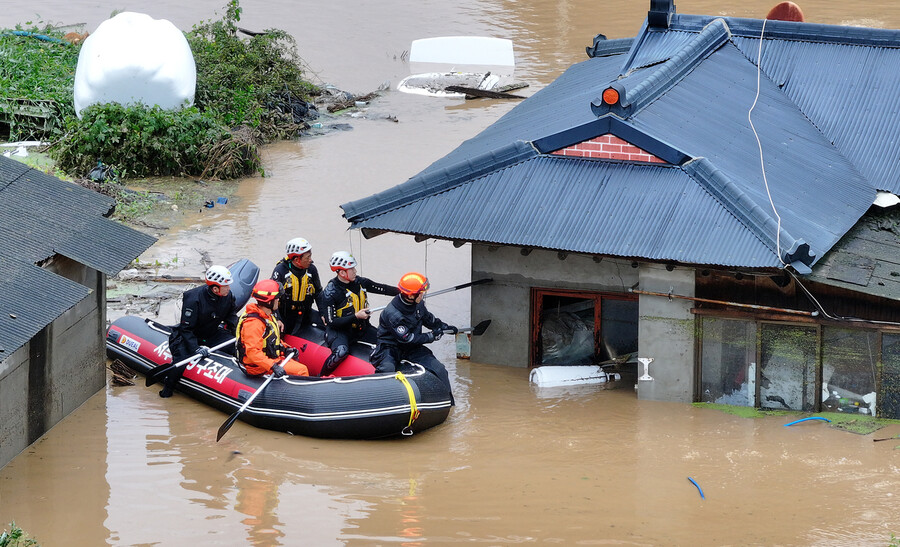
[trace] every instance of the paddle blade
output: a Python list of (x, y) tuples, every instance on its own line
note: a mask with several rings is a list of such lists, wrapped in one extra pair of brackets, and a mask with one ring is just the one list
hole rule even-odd
[(482, 335), (487, 329), (490, 324), (491, 324), (491, 320), (486, 320), (481, 322), (473, 328), (472, 335), (477, 336)]
[(217, 435), (216, 442), (218, 442), (231, 427), (233, 425), (240, 414), (240, 409), (234, 413), (222, 424), (218, 430)]
[(173, 368), (173, 364), (165, 364), (156, 367), (150, 371), (148, 373), (146, 377), (146, 386), (149, 387), (153, 385), (163, 377), (164, 377), (167, 372)]

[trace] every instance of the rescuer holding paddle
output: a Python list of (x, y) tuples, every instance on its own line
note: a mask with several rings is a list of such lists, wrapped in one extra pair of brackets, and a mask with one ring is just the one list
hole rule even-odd
[[(282, 345), (281, 332), (275, 315), (281, 295), (281, 287), (277, 281), (270, 279), (258, 281), (253, 288), (251, 295), (257, 302), (247, 304), (245, 311), (240, 317), (237, 327), (237, 355), (240, 366), (247, 374), (255, 376), (270, 373), (279, 378), (285, 375), (310, 376), (307, 367), (294, 359), (285, 360), (291, 352), (296, 356), (297, 350)], [(284, 361), (283, 365), (278, 363)]]
[[(450, 390), (449, 376), (445, 367), (424, 344), (436, 341), (446, 332), (454, 334), (458, 333), (458, 328), (443, 322), (427, 310), (423, 301), (429, 286), (427, 278), (420, 273), (410, 272), (401, 277), (398, 285), (399, 293), (380, 314), (376, 346), (371, 356), (371, 362), (379, 373), (396, 371), (401, 361), (406, 360), (419, 364), (442, 380)], [(423, 332), (423, 326), (429, 328), (431, 332)], [(455, 403), (451, 391), (451, 404)]]
[[(235, 296), (229, 292), (233, 279), (230, 269), (216, 264), (207, 270), (205, 276), (206, 285), (190, 289), (184, 293), (181, 314), (181, 322), (173, 328), (169, 338), (169, 347), (173, 364), (196, 355), (207, 359), (211, 347), (234, 338), (234, 327), (236, 323)], [(173, 367), (166, 377), (164, 387), (159, 393), (160, 397), (171, 397), (178, 382), (182, 376), (186, 367)], [(227, 345), (220, 351), (233, 354), (232, 346)]]

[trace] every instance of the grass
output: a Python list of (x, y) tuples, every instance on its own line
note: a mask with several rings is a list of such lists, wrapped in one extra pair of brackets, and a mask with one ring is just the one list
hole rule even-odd
[(868, 415), (833, 412), (810, 413), (780, 410), (765, 410), (752, 407), (743, 407), (711, 403), (693, 403), (695, 407), (712, 409), (745, 418), (759, 418), (771, 416), (794, 416), (798, 419), (809, 417), (820, 417), (828, 419), (830, 427), (862, 435), (870, 434), (888, 425), (900, 424), (900, 420), (889, 419), (873, 417)]

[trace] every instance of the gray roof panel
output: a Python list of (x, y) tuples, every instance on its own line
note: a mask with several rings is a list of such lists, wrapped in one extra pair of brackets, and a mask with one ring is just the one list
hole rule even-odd
[(0, 360), (20, 347), (47, 325), (88, 295), (91, 289), (41, 268), (36, 265), (58, 254), (108, 275), (114, 275), (150, 246), (156, 239), (105, 217), (112, 212), (115, 200), (72, 183), (63, 181), (8, 158), (0, 157), (0, 345), (5, 350), (0, 355)]

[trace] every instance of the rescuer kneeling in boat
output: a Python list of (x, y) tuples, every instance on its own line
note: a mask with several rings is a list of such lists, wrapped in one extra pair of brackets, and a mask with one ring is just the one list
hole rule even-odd
[[(283, 321), (285, 334), (296, 334), (302, 328), (312, 324), (321, 325), (320, 311), (323, 307), (320, 301), (322, 297), (322, 287), (318, 271), (312, 260), (312, 247), (306, 239), (295, 238), (286, 243), (286, 256), (275, 265), (271, 278), (282, 284), (283, 289), (278, 313)], [(312, 309), (315, 302), (317, 309)]]
[[(206, 359), (210, 354), (210, 347), (218, 345), (234, 337), (234, 327), (237, 322), (235, 298), (230, 289), (233, 279), (230, 269), (219, 265), (214, 265), (208, 269), (205, 275), (206, 285), (190, 289), (183, 294), (181, 321), (172, 331), (169, 337), (169, 349), (172, 355), (172, 362), (176, 363), (197, 355)], [(162, 397), (171, 397), (177, 383), (182, 376), (186, 367), (182, 366), (174, 369), (165, 377), (164, 388), (158, 393)], [(234, 348), (230, 344), (219, 350), (225, 353), (233, 354)]]
[[(421, 274), (413, 272), (404, 275), (398, 285), (399, 293), (380, 314), (376, 346), (371, 356), (371, 362), (375, 367), (377, 372), (395, 372), (403, 359), (419, 364), (442, 380), (450, 391), (451, 387), (446, 367), (423, 345), (440, 339), (444, 332), (458, 333), (457, 327), (444, 323), (427, 310), (423, 301), (429, 286), (427, 278)], [(433, 330), (423, 333), (423, 326)], [(451, 390), (451, 403), (455, 404)]]
[(395, 287), (375, 282), (365, 277), (357, 276), (356, 270), (357, 262), (351, 254), (345, 251), (338, 251), (333, 254), (330, 260), (330, 266), (337, 276), (330, 281), (323, 291), (324, 317), (326, 328), (325, 343), (331, 349), (331, 353), (324, 363), (320, 376), (326, 376), (332, 373), (349, 354), (351, 344), (357, 341), (375, 343), (376, 331), (369, 321), (370, 313), (367, 301), (367, 291), (395, 297), (399, 291)]
[(245, 311), (240, 317), (237, 327), (237, 355), (239, 364), (246, 373), (253, 376), (271, 373), (277, 378), (286, 375), (303, 376), (310, 376), (307, 367), (293, 358), (283, 365), (279, 364), (291, 353), (296, 357), (296, 350), (283, 346), (281, 340), (281, 330), (275, 317), (281, 294), (281, 287), (277, 281), (270, 279), (258, 281), (253, 288), (251, 295), (257, 302), (247, 304)]

